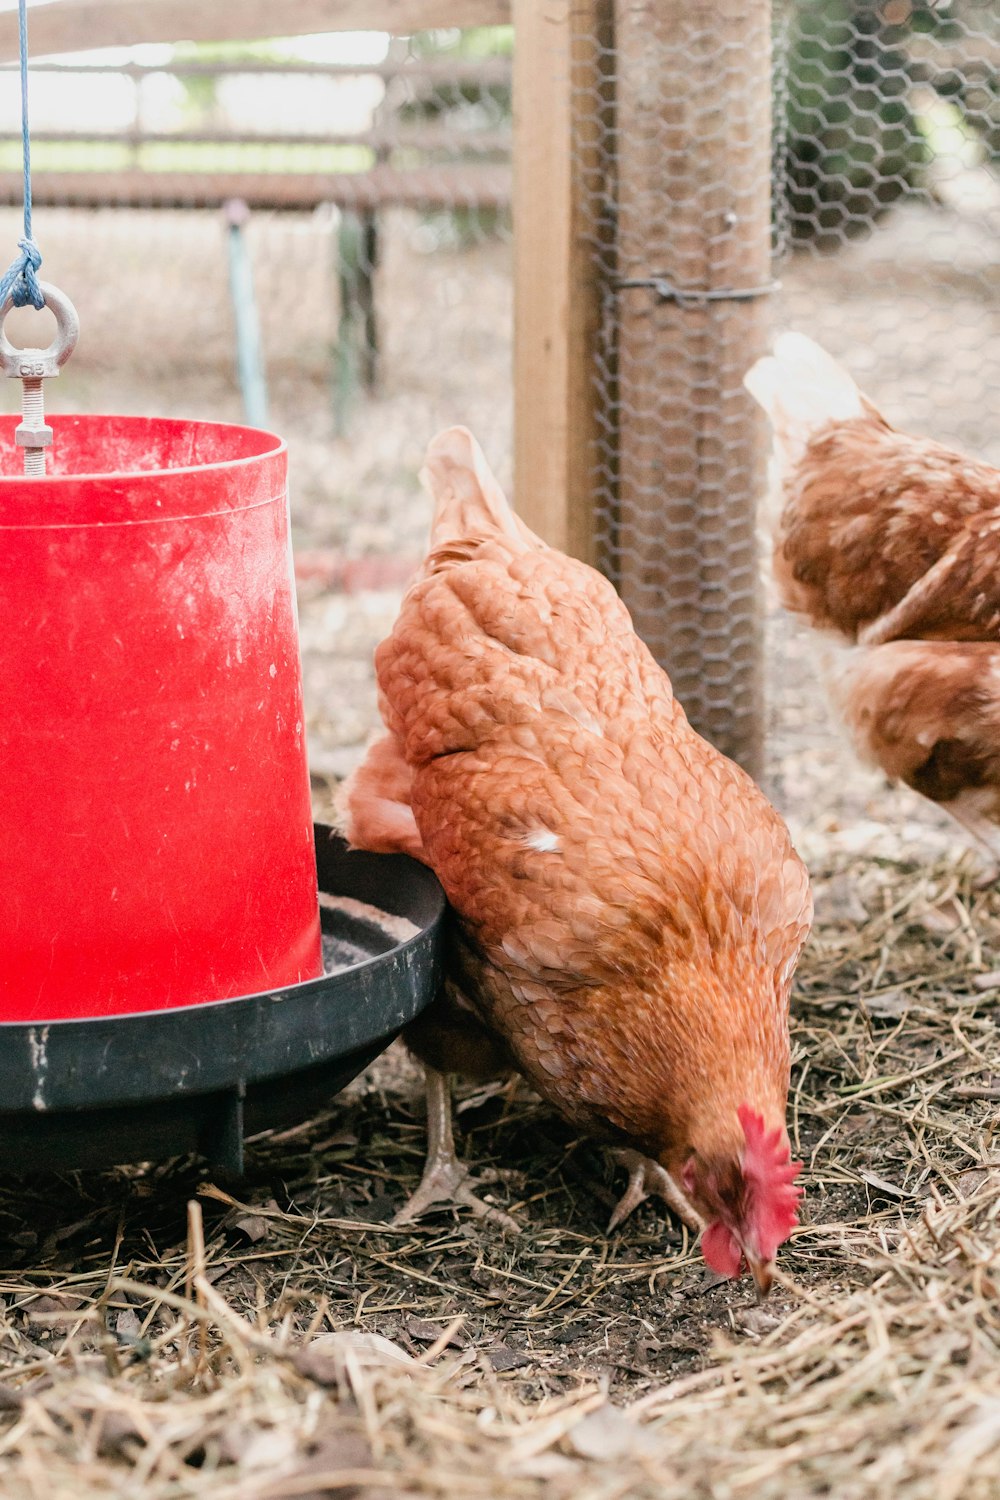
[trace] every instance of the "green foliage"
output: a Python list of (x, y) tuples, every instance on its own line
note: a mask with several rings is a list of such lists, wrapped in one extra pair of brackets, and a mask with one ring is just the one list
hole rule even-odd
[[(513, 109), (510, 82), (481, 82), (459, 79), (455, 81), (427, 82), (418, 87), (409, 86), (409, 97), (398, 106), (397, 115), (400, 120), (424, 120), (445, 118), (456, 111), (477, 112), (485, 123), (496, 125), (509, 121)], [(410, 53), (415, 57), (468, 63), (512, 56), (514, 41), (513, 26), (428, 31), (416, 34), (410, 41)]]
[(793, 236), (831, 246), (867, 228), (888, 206), (919, 184), (929, 151), (909, 103), (910, 77), (902, 28), (888, 23), (877, 0), (798, 0), (791, 18), (784, 125), (779, 176), (787, 186), (789, 223)]
[[(952, 0), (942, 8), (935, 5), (922, 5), (916, 18), (923, 30), (931, 31), (942, 46), (945, 65), (933, 78), (934, 91), (955, 106), (968, 132), (980, 142), (988, 159), (1000, 164), (1000, 7), (992, 0)], [(966, 34), (975, 39), (975, 45), (966, 49), (961, 40)], [(956, 59), (953, 67), (946, 64), (950, 54)]]
[[(893, 202), (926, 186), (926, 170), (938, 147), (940, 112), (920, 101), (917, 85), (952, 108), (959, 136), (981, 149), (989, 159), (1000, 162), (1000, 9), (995, 0), (785, 0), (788, 42), (777, 116), (779, 147), (778, 176), (787, 186), (788, 220), (793, 237), (832, 246), (868, 229)], [(954, 152), (955, 130), (951, 129), (945, 151)], [(933, 42), (929, 55), (920, 43)]]

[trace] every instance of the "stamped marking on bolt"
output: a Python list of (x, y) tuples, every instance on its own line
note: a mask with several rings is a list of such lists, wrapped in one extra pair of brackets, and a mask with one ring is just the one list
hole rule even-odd
[(79, 334), (79, 320), (73, 304), (54, 286), (43, 281), (40, 285), (47, 305), (56, 316), (57, 328), (53, 342), (45, 349), (17, 349), (9, 342), (3, 326), (14, 304), (10, 295), (0, 310), (0, 368), (6, 376), (22, 380), (22, 421), (15, 430), (15, 442), (24, 452), (24, 474), (30, 477), (45, 476), (45, 451), (53, 442), (53, 431), (45, 422), (43, 380), (57, 376), (75, 348)]

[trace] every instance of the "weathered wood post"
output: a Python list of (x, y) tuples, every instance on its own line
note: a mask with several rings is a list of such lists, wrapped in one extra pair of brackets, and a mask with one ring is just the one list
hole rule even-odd
[(770, 0), (609, 0), (515, 0), (515, 499), (520, 511), (548, 540), (598, 564), (614, 579), (644, 639), (667, 670), (696, 728), (759, 776), (763, 742), (763, 655), (755, 512), (764, 477), (767, 431), (740, 381), (766, 343), (770, 275), (771, 50)]
[(771, 43), (770, 0), (616, 0), (619, 343), (619, 480), (615, 556), (616, 581), (645, 640), (671, 675), (675, 690), (697, 729), (756, 776), (762, 771), (764, 722), (762, 618), (756, 538), (756, 503), (764, 482), (767, 433), (741, 383), (744, 372), (766, 346), (770, 281)]
[(593, 480), (594, 452), (600, 394), (594, 356), (601, 314), (602, 281), (594, 252), (590, 173), (600, 169), (598, 70), (601, 36), (609, 36), (613, 0), (512, 0), (515, 35), (513, 80), (515, 320), (514, 338), (515, 506), (530, 526), (552, 544), (590, 562), (596, 562), (598, 521)]

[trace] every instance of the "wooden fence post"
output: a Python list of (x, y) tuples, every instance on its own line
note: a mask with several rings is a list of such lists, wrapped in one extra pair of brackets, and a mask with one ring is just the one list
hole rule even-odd
[(514, 361), (515, 423), (514, 503), (529, 526), (554, 546), (592, 563), (597, 560), (597, 524), (593, 476), (597, 389), (594, 354), (600, 321), (601, 290), (587, 198), (587, 170), (597, 159), (600, 128), (597, 79), (601, 38), (608, 36), (613, 0), (514, 0), (514, 226), (515, 304)]
[(610, 569), (641, 634), (666, 669), (695, 727), (753, 774), (760, 775), (764, 733), (762, 619), (756, 539), (756, 501), (763, 487), (767, 439), (764, 425), (741, 385), (744, 372), (766, 346), (770, 274), (771, 33), (769, 0), (616, 0), (618, 196), (618, 498)]

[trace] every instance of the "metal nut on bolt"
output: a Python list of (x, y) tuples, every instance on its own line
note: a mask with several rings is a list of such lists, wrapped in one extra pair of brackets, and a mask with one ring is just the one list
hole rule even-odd
[(14, 436), (16, 445), (23, 448), (42, 448), (50, 446), (53, 441), (53, 429), (47, 425), (39, 426), (29, 426), (23, 422), (16, 427)]

